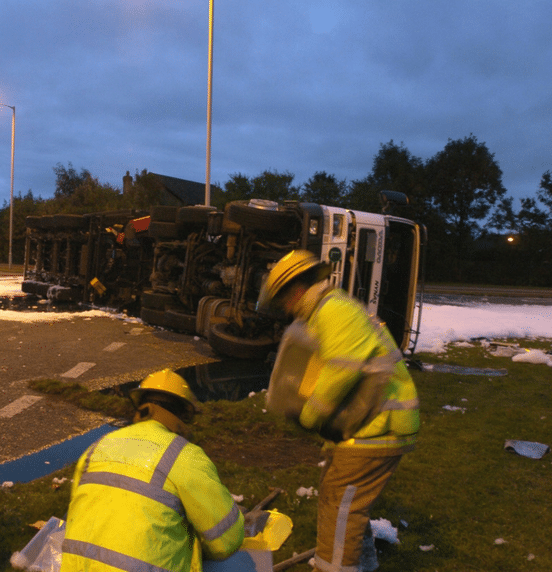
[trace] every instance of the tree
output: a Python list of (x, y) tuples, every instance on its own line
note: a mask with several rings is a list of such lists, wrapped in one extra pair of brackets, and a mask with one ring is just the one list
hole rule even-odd
[(136, 171), (132, 184), (122, 195), (121, 208), (133, 208), (141, 210), (147, 210), (153, 205), (159, 204), (162, 192), (162, 184), (156, 176), (144, 169), (140, 172)]
[[(43, 214), (44, 201), (39, 195), (36, 199), (30, 189), (23, 197), (20, 193), (13, 197), (13, 238), (12, 248), (13, 262), (19, 264), (23, 263), (25, 246), (26, 228), (25, 221), (27, 216), (37, 216)], [(8, 260), (9, 240), (9, 227), (10, 205), (4, 200), (4, 206), (0, 213), (0, 260)]]
[(342, 207), (343, 205), (347, 187), (345, 179), (339, 182), (333, 174), (329, 175), (324, 171), (320, 172), (316, 172), (303, 186), (301, 195), (301, 199), (307, 202), (312, 202), (330, 206), (335, 206)]
[[(476, 232), (479, 228), (477, 222), (487, 217), (491, 209), (507, 192), (502, 183), (502, 172), (498, 165), (484, 143), (479, 143), (474, 135), (462, 139), (450, 140), (443, 150), (427, 161), (425, 168), (430, 202), (445, 223), (450, 240), (449, 247), (456, 256), (456, 262), (468, 256), (467, 249)], [(455, 279), (461, 279), (461, 269), (457, 266)]]
[(216, 193), (212, 204), (222, 209), (227, 202), (239, 200), (249, 200), (253, 198), (271, 200), (276, 202), (280, 202), (286, 200), (297, 199), (299, 195), (299, 190), (291, 184), (295, 175), (286, 172), (282, 174), (277, 172), (265, 171), (259, 175), (252, 179), (241, 173), (236, 173), (230, 176), (230, 180), (225, 183), (223, 191)]
[(72, 195), (79, 186), (92, 177), (89, 171), (85, 169), (81, 169), (80, 176), (69, 161), (67, 170), (60, 162), (53, 169), (56, 176), (56, 182), (54, 194), (56, 198), (68, 197)]
[(404, 145), (397, 145), (391, 140), (386, 144), (382, 144), (378, 153), (374, 156), (372, 171), (365, 179), (353, 181), (348, 199), (351, 208), (360, 210), (377, 212), (381, 211), (380, 192), (386, 190), (401, 192), (407, 195), (411, 205), (407, 211), (410, 218), (420, 218), (425, 211), (424, 180), (424, 167), (421, 159), (412, 155)]
[(297, 199), (299, 195), (299, 188), (291, 186), (295, 175), (288, 172), (282, 174), (275, 171), (273, 172), (266, 170), (252, 180), (253, 186), (253, 198), (265, 199), (280, 202), (287, 200)]

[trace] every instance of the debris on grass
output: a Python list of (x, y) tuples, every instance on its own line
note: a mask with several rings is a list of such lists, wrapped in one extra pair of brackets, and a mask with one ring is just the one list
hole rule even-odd
[(398, 527), (393, 527), (392, 523), (388, 520), (384, 518), (380, 518), (376, 520), (370, 520), (370, 523), (372, 531), (372, 536), (375, 538), (387, 541), (391, 544), (400, 544), (400, 540), (398, 538)]
[(540, 459), (551, 450), (548, 445), (535, 442), (512, 440), (506, 440), (504, 446), (505, 450), (516, 453), (519, 455), (535, 459)]
[(318, 496), (318, 491), (311, 486), (311, 487), (307, 488), (303, 487), (299, 487), (296, 492), (297, 497), (298, 496), (310, 498), (313, 496)]

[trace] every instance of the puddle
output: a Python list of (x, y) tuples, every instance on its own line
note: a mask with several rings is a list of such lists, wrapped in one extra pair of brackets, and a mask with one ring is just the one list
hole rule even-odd
[(272, 364), (264, 360), (242, 360), (236, 359), (188, 367), (176, 370), (188, 383), (200, 402), (221, 400), (238, 401), (245, 398), (252, 392), (258, 392), (269, 387), (268, 386)]
[(26, 483), (54, 472), (76, 461), (89, 445), (104, 435), (118, 428), (116, 425), (105, 424), (84, 434), (67, 440), (37, 452), (18, 459), (0, 464), (0, 484), (7, 481)]

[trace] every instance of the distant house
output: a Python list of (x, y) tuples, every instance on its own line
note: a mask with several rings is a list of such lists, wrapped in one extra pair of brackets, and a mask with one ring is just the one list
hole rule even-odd
[[(189, 205), (204, 204), (205, 200), (205, 184), (178, 178), (162, 175), (150, 172), (148, 174), (156, 179), (162, 187), (162, 193), (160, 203), (164, 205), (184, 206)], [(133, 186), (133, 179), (128, 170), (126, 174), (123, 178), (123, 192)]]

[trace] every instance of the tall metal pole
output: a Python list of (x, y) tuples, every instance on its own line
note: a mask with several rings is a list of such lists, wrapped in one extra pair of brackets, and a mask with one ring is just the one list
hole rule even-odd
[(205, 197), (205, 205), (210, 207), (210, 174), (211, 152), (211, 135), (212, 113), (212, 101), (213, 47), (213, 32), (214, 10), (214, 0), (209, 0), (209, 37), (208, 60), (208, 79), (207, 102), (207, 132), (206, 155), (206, 174)]
[(12, 267), (12, 255), (13, 233), (13, 202), (14, 180), (14, 159), (15, 137), (15, 106), (11, 106), (4, 104), (0, 104), (2, 106), (12, 109), (12, 123), (11, 146), (11, 177), (10, 200), (9, 232), (9, 242), (8, 265), (10, 270)]

